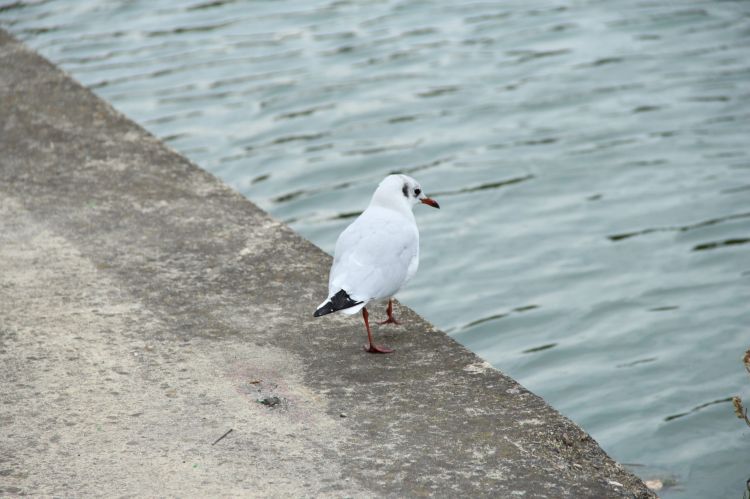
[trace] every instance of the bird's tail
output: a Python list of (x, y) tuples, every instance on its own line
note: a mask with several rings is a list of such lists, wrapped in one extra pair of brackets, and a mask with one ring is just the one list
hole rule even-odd
[(341, 289), (318, 307), (314, 314), (314, 317), (318, 317), (324, 315), (340, 310), (347, 309), (362, 304), (362, 301), (354, 301), (345, 290)]

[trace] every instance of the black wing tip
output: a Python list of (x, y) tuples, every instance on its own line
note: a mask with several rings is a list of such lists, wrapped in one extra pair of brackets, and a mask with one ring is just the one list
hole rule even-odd
[(330, 302), (327, 302), (326, 304), (315, 311), (313, 315), (315, 317), (319, 317), (327, 314), (333, 312), (332, 307)]
[(340, 310), (352, 307), (364, 303), (361, 301), (354, 301), (345, 290), (342, 289), (331, 297), (332, 298), (315, 311), (313, 315), (315, 317), (319, 317)]

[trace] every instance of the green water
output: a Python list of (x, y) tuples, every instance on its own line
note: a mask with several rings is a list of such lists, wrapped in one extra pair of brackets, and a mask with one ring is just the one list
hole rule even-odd
[(182, 153), (214, 173), (330, 253), (339, 232), (364, 208), (378, 180), (393, 170), (411, 174), (441, 203), (441, 211), (416, 208), (422, 236), (421, 271), (399, 298), (587, 429), (611, 455), (645, 479), (664, 480), (663, 498), (741, 497), (750, 474), (750, 429), (734, 416), (728, 397), (738, 394), (750, 399), (750, 379), (739, 360), (750, 344), (750, 11), (749, 2), (518, 1), (494, 2), (366, 1), (312, 2), (22, 1), (0, 0), (0, 24)]

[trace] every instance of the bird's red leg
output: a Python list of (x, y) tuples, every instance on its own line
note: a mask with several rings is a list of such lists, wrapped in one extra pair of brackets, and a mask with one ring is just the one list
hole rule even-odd
[(388, 317), (387, 320), (380, 322), (381, 325), (386, 324), (395, 324), (397, 325), (401, 323), (393, 317), (392, 301), (393, 300), (389, 299), (387, 309), (387, 313)]
[(369, 315), (367, 309), (363, 307), (362, 310), (362, 314), (365, 324), (368, 336), (369, 345), (365, 345), (364, 348), (367, 352), (372, 353), (380, 353), (385, 354), (395, 351), (387, 347), (382, 346), (378, 346), (373, 343), (372, 336), (370, 328), (368, 319)]

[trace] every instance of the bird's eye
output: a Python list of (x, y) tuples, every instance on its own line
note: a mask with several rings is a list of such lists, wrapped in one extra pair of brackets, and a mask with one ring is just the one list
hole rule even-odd
[(414, 192), (415, 196), (419, 196), (421, 193), (421, 189), (418, 188), (414, 190)]

